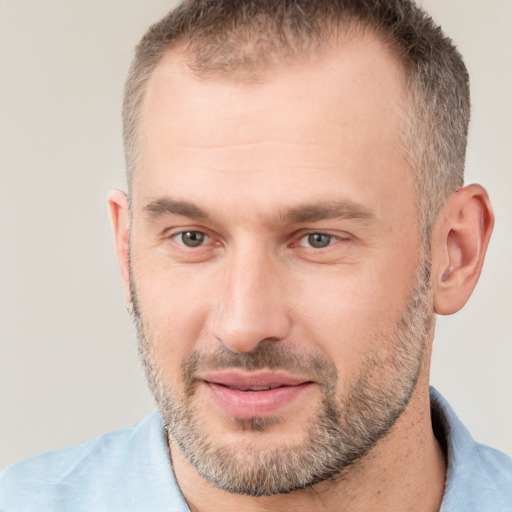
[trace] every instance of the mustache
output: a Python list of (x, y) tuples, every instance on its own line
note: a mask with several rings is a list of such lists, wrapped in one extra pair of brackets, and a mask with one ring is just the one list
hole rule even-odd
[(223, 345), (219, 345), (213, 352), (192, 352), (184, 360), (182, 366), (182, 376), (187, 386), (192, 385), (198, 372), (215, 371), (229, 369), (236, 369), (251, 371), (266, 369), (273, 370), (280, 370), (295, 374), (303, 374), (313, 377), (315, 381), (332, 387), (337, 381), (337, 371), (333, 362), (323, 354), (309, 354), (299, 353), (290, 346), (286, 346), (275, 341), (264, 340), (251, 352), (233, 352)]

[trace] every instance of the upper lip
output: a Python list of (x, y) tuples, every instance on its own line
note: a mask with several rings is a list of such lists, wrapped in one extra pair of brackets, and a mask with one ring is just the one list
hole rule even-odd
[(287, 386), (295, 386), (311, 382), (309, 379), (280, 372), (260, 371), (221, 370), (207, 373), (199, 379), (209, 383), (225, 386), (233, 389), (244, 390), (264, 390)]

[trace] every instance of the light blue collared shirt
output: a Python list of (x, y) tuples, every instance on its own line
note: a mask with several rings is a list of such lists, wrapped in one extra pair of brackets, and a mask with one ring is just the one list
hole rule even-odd
[[(0, 474), (0, 512), (185, 512), (189, 510), (175, 479), (169, 458), (166, 439), (160, 415), (155, 411), (136, 426), (107, 434), (83, 444), (47, 453), (12, 465)], [(438, 436), (443, 436), (448, 459), (447, 483), (440, 512), (512, 512), (512, 458), (498, 451), (475, 442), (445, 400), (432, 387), (431, 392), (433, 422)]]

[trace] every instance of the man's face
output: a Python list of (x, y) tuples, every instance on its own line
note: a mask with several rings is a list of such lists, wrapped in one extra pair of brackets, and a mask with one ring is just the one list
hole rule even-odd
[(203, 477), (228, 491), (255, 495), (287, 492), (335, 476), (366, 454), (389, 430), (407, 405), (416, 381), (431, 319), (427, 285), (428, 265), (422, 258), (413, 179), (401, 152), (400, 125), (403, 90), (400, 72), (392, 58), (375, 41), (351, 41), (314, 59), (267, 71), (258, 82), (241, 82), (222, 77), (196, 78), (189, 74), (179, 54), (168, 54), (150, 79), (140, 121), (141, 164), (134, 177), (130, 242), (132, 291), (141, 349), (150, 383), (168, 426), (172, 451), (179, 447)]

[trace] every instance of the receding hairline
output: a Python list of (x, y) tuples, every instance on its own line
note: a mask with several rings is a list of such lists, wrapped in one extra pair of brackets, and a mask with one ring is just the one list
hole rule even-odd
[[(131, 119), (124, 118), (124, 125), (133, 131), (130, 135), (124, 134), (124, 138), (132, 141), (131, 162), (127, 158), (128, 180), (128, 189), (130, 193), (133, 178), (141, 164), (139, 152), (141, 144), (139, 137), (140, 117), (142, 113), (149, 84), (156, 71), (164, 61), (172, 57), (183, 72), (198, 80), (223, 78), (229, 81), (250, 84), (264, 81), (266, 74), (270, 76), (273, 70), (318, 56), (333, 48), (338, 48), (351, 40), (380, 42), (398, 65), (402, 77), (406, 76), (405, 61), (400, 60), (400, 47), (386, 31), (355, 15), (348, 15), (340, 19), (331, 20), (316, 27), (305, 37), (296, 34), (281, 37), (277, 44), (269, 46), (268, 41), (260, 41), (258, 32), (258, 41), (259, 51), (251, 53), (245, 50), (255, 47), (254, 42), (257, 37), (251, 24), (244, 28), (246, 48), (242, 45), (221, 47), (221, 51), (214, 60), (204, 48), (210, 46), (219, 49), (219, 40), (212, 44), (212, 34), (208, 33), (193, 37), (187, 30), (171, 41), (164, 50), (161, 49), (152, 65), (146, 68), (146, 74), (140, 77), (137, 86), (140, 95), (129, 109), (125, 103), (122, 111), (131, 111)], [(139, 44), (138, 48), (143, 46), (146, 35)], [(125, 88), (125, 100), (130, 96)], [(238, 32), (235, 37), (240, 38)], [(295, 42), (304, 44), (291, 44)]]
[[(345, 47), (355, 42), (357, 46), (376, 43), (385, 50), (396, 64), (402, 75), (406, 75), (407, 70), (405, 61), (401, 57), (400, 50), (395, 42), (386, 34), (365, 23), (354, 20), (345, 20), (343, 26), (328, 31), (323, 38), (315, 41), (303, 48), (292, 49), (285, 47), (280, 47), (260, 55), (246, 52), (246, 48), (240, 48), (238, 52), (233, 54), (234, 62), (226, 63), (231, 53), (226, 49), (226, 55), (221, 62), (206, 61), (201, 57), (202, 45), (201, 39), (192, 41), (184, 37), (173, 44), (162, 53), (147, 78), (146, 83), (150, 81), (156, 69), (160, 67), (164, 61), (172, 59), (178, 67), (180, 71), (198, 80), (205, 80), (223, 78), (231, 82), (250, 83), (259, 83), (273, 77), (272, 73), (276, 70), (291, 68), (297, 64), (306, 63), (316, 60), (320, 60), (331, 53), (335, 57), (335, 52), (343, 51)], [(241, 54), (243, 58), (237, 58)], [(243, 56), (249, 57), (244, 60)]]
[(133, 171), (138, 167), (137, 122), (148, 79), (164, 54), (180, 45), (185, 45), (198, 75), (224, 74), (234, 76), (234, 69), (247, 80), (258, 76), (253, 70), (264, 69), (272, 62), (281, 64), (291, 57), (296, 59), (326, 45), (328, 40), (341, 35), (350, 37), (351, 33), (365, 31), (370, 32), (391, 50), (405, 77), (404, 107), (408, 110), (402, 139), (408, 162), (416, 175), (416, 185), (422, 213), (423, 231), (428, 235), (437, 214), (448, 196), (463, 185), (464, 166), (470, 110), (468, 73), (461, 56), (454, 44), (423, 9), (410, 0), (236, 0), (185, 0), (149, 29), (138, 45), (126, 83), (123, 107), (123, 130), (129, 189)]
[[(140, 124), (146, 110), (147, 93), (156, 74), (165, 66), (170, 64), (175, 67), (177, 74), (181, 74), (189, 79), (205, 82), (219, 80), (242, 85), (255, 86), (269, 82), (276, 78), (276, 73), (286, 73), (297, 65), (306, 65), (324, 60), (334, 62), (337, 55), (341, 52), (366, 45), (374, 45), (382, 50), (384, 56), (389, 57), (388, 62), (395, 70), (396, 84), (400, 88), (401, 100), (396, 103), (397, 113), (400, 117), (400, 125), (404, 124), (404, 119), (410, 110), (405, 69), (397, 55), (386, 41), (370, 28), (360, 28), (354, 27), (345, 32), (341, 32), (313, 48), (309, 48), (305, 51), (281, 56), (276, 54), (274, 59), (256, 63), (248, 69), (242, 67), (231, 70), (224, 68), (210, 68), (206, 70), (199, 70), (191, 61), (190, 47), (188, 42), (181, 42), (168, 48), (160, 57), (147, 79), (144, 88), (144, 93), (139, 105), (139, 118), (135, 128), (140, 132)], [(133, 170), (134, 176), (141, 164), (141, 160)], [(194, 46), (200, 43), (196, 41)], [(139, 140), (139, 150), (141, 145)]]
[[(310, 37), (306, 43), (293, 45), (289, 42), (273, 45), (259, 41), (255, 43), (250, 37), (236, 48), (222, 48), (217, 60), (209, 59), (203, 48), (209, 41), (208, 37), (178, 41), (175, 48), (182, 52), (183, 58), (187, 68), (197, 79), (206, 79), (210, 77), (221, 76), (237, 81), (257, 81), (263, 76), (282, 66), (292, 66), (296, 63), (319, 57), (333, 49), (338, 49), (351, 41), (379, 41), (386, 46), (391, 46), (384, 32), (380, 32), (366, 22), (354, 19), (346, 19), (338, 25), (333, 22), (318, 33), (318, 38)], [(392, 50), (391, 54), (397, 57)]]

